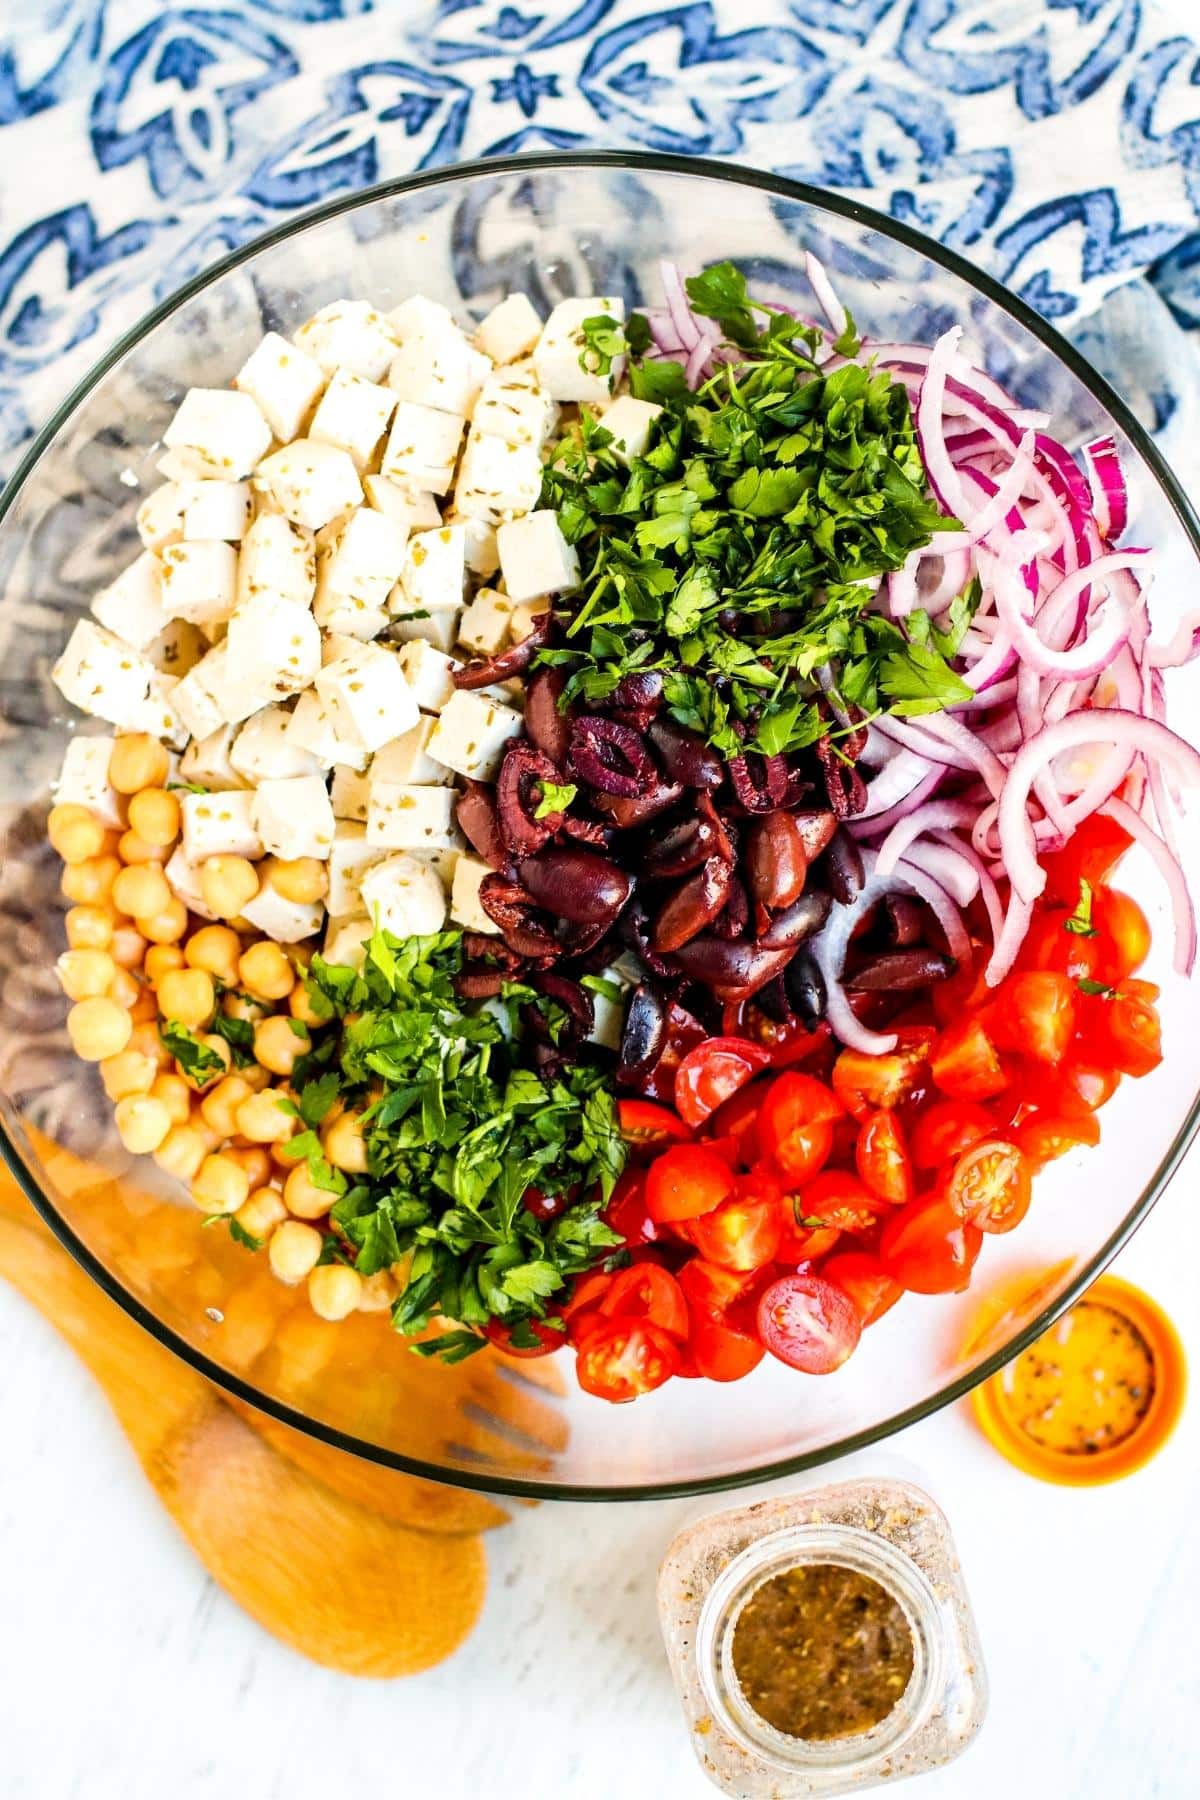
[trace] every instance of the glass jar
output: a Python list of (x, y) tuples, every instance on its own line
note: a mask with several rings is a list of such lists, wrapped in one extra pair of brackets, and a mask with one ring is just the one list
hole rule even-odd
[[(659, 1615), (672, 1671), (701, 1765), (717, 1786), (742, 1800), (777, 1800), (860, 1791), (950, 1762), (968, 1745), (982, 1722), (986, 1705), (986, 1678), (972, 1613), (947, 1520), (927, 1494), (906, 1482), (861, 1480), (816, 1489), (701, 1519), (673, 1541), (662, 1564), (658, 1587)], [(743, 1692), (733, 1665), (734, 1634), (746, 1603), (772, 1578), (802, 1566), (834, 1564), (875, 1580), (901, 1608), (912, 1635), (913, 1667), (906, 1688), (891, 1710), (870, 1729), (827, 1739), (804, 1739), (782, 1732), (756, 1712)]]

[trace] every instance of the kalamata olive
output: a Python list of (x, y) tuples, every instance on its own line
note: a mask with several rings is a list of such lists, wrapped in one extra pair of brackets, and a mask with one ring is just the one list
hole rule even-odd
[(619, 829), (627, 829), (644, 823), (666, 811), (680, 799), (684, 791), (682, 784), (665, 780), (656, 783), (645, 792), (630, 797), (596, 792), (591, 797), (594, 806), (610, 818)]
[(648, 836), (648, 840), (637, 862), (638, 870), (655, 877), (668, 877), (686, 874), (713, 854), (733, 862), (733, 848), (727, 831), (708, 794), (703, 792), (677, 823)]
[(801, 948), (786, 970), (783, 979), (787, 996), (796, 1015), (812, 1030), (824, 1017), (827, 997), (825, 982), (819, 966), (810, 951)]
[(750, 920), (750, 908), (748, 894), (742, 881), (736, 875), (731, 882), (725, 907), (713, 921), (712, 930), (719, 937), (730, 940), (741, 937), (746, 931)]
[(884, 953), (871, 957), (856, 971), (845, 979), (845, 986), (850, 990), (861, 992), (910, 991), (949, 978), (956, 968), (955, 960), (926, 946)]
[(629, 1003), (623, 1027), (618, 1058), (620, 1070), (630, 1076), (654, 1065), (662, 1053), (667, 1037), (668, 1005), (664, 996), (648, 984), (640, 984), (634, 991)]
[(611, 835), (610, 829), (597, 820), (567, 814), (561, 816), (560, 832), (579, 842), (586, 843), (602, 849), (607, 848)]
[(452, 680), (457, 689), (475, 689), (504, 681), (524, 673), (550, 638), (553, 625), (553, 614), (549, 610), (534, 617), (531, 629), (518, 643), (490, 658), (474, 660), (453, 671)]
[(864, 882), (864, 867), (860, 848), (855, 840), (840, 826), (832, 837), (823, 857), (821, 871), (837, 901), (844, 905), (850, 904), (861, 890)]
[(500, 828), (496, 800), (492, 789), (482, 783), (468, 779), (456, 805), (456, 817), (460, 827), (478, 855), (494, 869), (501, 869), (506, 859), (506, 848)]
[(788, 970), (782, 974), (774, 976), (755, 994), (755, 1004), (759, 1011), (774, 1023), (781, 1024), (789, 1022), (793, 1016), (793, 1009), (785, 986)]
[(583, 924), (613, 920), (626, 903), (632, 890), (632, 877), (607, 858), (573, 844), (548, 848), (523, 862), (521, 868), (522, 881), (536, 904), (562, 919)]
[(723, 910), (732, 878), (732, 865), (722, 857), (712, 856), (693, 874), (680, 884), (661, 906), (654, 920), (651, 935), (651, 947), (659, 954), (670, 953), (702, 931)]
[(499, 928), (508, 947), (520, 956), (552, 960), (560, 954), (560, 950), (545, 921), (539, 917), (533, 897), (525, 887), (499, 873), (492, 873), (484, 878), (479, 889), (480, 904), (485, 912)]
[(826, 890), (809, 887), (791, 906), (776, 914), (759, 940), (764, 948), (793, 948), (809, 938), (823, 926), (828, 916), (832, 903), (830, 894)]
[(656, 783), (657, 771), (650, 753), (638, 732), (614, 719), (598, 715), (582, 715), (573, 722), (567, 765), (573, 775), (596, 792), (632, 798), (650, 790)]
[(490, 998), (500, 993), (502, 987), (509, 978), (499, 969), (467, 965), (453, 977), (453, 987), (460, 998), (468, 1000), (480, 1000)]
[(540, 751), (560, 766), (565, 766), (574, 714), (570, 707), (560, 711), (560, 701), (566, 685), (566, 678), (559, 668), (545, 667), (536, 670), (528, 681), (525, 697), (524, 720), (526, 734)]
[[(530, 976), (530, 983), (538, 992), (558, 1005), (566, 1013), (566, 1024), (559, 1039), (553, 1031), (546, 1030), (552, 1040), (576, 1045), (585, 1041), (590, 1035), (594, 1025), (594, 1007), (591, 995), (575, 980), (556, 971), (539, 971)], [(523, 1010), (536, 1014), (540, 1022), (545, 1023), (544, 1013), (539, 1009), (530, 1007)]]
[(866, 803), (867, 792), (865, 784), (854, 765), (852, 753), (826, 736), (816, 742), (815, 749), (819, 761), (830, 806), (840, 820), (861, 813)]
[(884, 897), (884, 909), (889, 939), (894, 948), (900, 949), (920, 944), (923, 932), (923, 919), (920, 903), (909, 894), (891, 893)]
[(547, 785), (562, 786), (565, 779), (560, 769), (542, 752), (526, 739), (517, 737), (506, 746), (496, 784), (495, 797), (501, 835), (509, 852), (518, 858), (532, 854), (543, 847), (562, 823), (564, 815), (560, 810), (539, 818), (543, 786)]
[(766, 813), (779, 808), (787, 797), (789, 774), (786, 760), (782, 755), (760, 756), (746, 756), (733, 757), (728, 764), (729, 778), (739, 804), (747, 813)]
[(810, 863), (826, 849), (837, 827), (837, 817), (829, 810), (804, 810), (794, 812), (790, 815), (800, 834), (806, 859)]
[(522, 1197), (522, 1206), (530, 1215), (543, 1224), (552, 1222), (568, 1209), (572, 1196), (570, 1189), (557, 1194), (548, 1194), (538, 1187), (532, 1186), (526, 1189)]
[(635, 953), (651, 972), (667, 983), (678, 977), (678, 966), (673, 958), (658, 956), (650, 946), (650, 915), (644, 896), (635, 890), (632, 900), (619, 916), (613, 933), (619, 942)]
[(669, 718), (657, 717), (649, 726), (647, 735), (663, 770), (670, 780), (695, 789), (714, 789), (720, 785), (724, 774), (724, 765), (720, 756), (696, 733)]
[(679, 948), (674, 954), (685, 971), (708, 986), (718, 1000), (728, 1003), (748, 998), (784, 969), (795, 953), (793, 946), (775, 948), (742, 939), (733, 941), (723, 940), (710, 934), (703, 934)]
[(800, 831), (791, 815), (785, 812), (774, 812), (755, 819), (746, 834), (744, 868), (751, 894), (760, 906), (775, 909), (787, 907), (803, 893), (807, 871), (807, 860)]
[(619, 716), (626, 712), (637, 715), (639, 720), (648, 720), (661, 706), (663, 694), (662, 674), (657, 670), (638, 670), (624, 677), (608, 697), (607, 707)]

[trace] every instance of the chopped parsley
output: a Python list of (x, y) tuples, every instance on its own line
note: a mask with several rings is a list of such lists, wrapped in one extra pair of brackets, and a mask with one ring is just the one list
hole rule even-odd
[(1117, 990), (1114, 986), (1085, 977), (1078, 977), (1077, 982), (1078, 989), (1085, 995), (1103, 998), (1109, 1000), (1117, 999)]
[(565, 812), (577, 795), (577, 787), (573, 784), (558, 785), (552, 782), (544, 781), (539, 784), (541, 796), (534, 814), (535, 819), (542, 819), (557, 813)]
[(164, 1046), (175, 1059), (184, 1073), (198, 1084), (206, 1083), (215, 1076), (224, 1074), (226, 1065), (220, 1054), (210, 1046), (203, 1043), (197, 1035), (177, 1021), (168, 1019), (159, 1021), (159, 1037)]
[(1064, 922), (1064, 929), (1074, 935), (1085, 937), (1093, 937), (1098, 934), (1092, 918), (1093, 892), (1091, 884), (1085, 879), (1081, 877), (1079, 900), (1074, 911)]

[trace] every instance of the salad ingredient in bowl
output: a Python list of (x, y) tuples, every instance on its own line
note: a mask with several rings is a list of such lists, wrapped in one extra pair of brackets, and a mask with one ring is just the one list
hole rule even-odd
[(1147, 549), (1121, 547), (1126, 491), (1112, 441), (1089, 444), (1084, 467), (966, 356), (956, 328), (929, 347), (861, 340), (817, 263), (808, 263), (823, 325), (756, 302), (731, 263), (686, 280), (664, 266), (665, 308), (631, 316), (612, 295), (562, 301), (544, 322), (524, 295), (510, 295), (468, 336), (445, 308), (416, 294), (385, 315), (360, 300), (326, 306), (289, 341), (271, 332), (226, 388), (190, 389), (164, 437), (163, 482), (138, 508), (142, 553), (77, 626), (54, 672), (64, 697), (117, 732), (70, 742), (48, 828), (71, 905), (60, 972), (74, 1049), (99, 1065), (124, 1145), (188, 1184), (198, 1206), (330, 1318), (385, 1307), (420, 1352), (458, 1360), (489, 1342), (520, 1358), (573, 1345), (584, 1390), (625, 1401), (681, 1375), (736, 1380), (770, 1355), (808, 1374), (834, 1371), (900, 1296), (964, 1288), (984, 1236), (1019, 1226), (1039, 1167), (1100, 1135), (1095, 1113), (1123, 1077), (1147, 1074), (1161, 1058), (1144, 915), (1108, 878), (1135, 840), (1162, 871), (1174, 914), (1177, 969), (1191, 973), (1196, 927), (1172, 832), (1172, 784), (1200, 775), (1200, 757), (1164, 723), (1162, 670), (1193, 654), (1190, 623), (1165, 647), (1150, 640)]

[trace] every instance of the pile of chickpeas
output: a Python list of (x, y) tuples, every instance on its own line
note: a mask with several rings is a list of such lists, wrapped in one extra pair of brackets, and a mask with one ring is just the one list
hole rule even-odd
[[(255, 932), (239, 915), (265, 882), (295, 902), (315, 902), (324, 896), (328, 873), (317, 859), (249, 861), (237, 856), (215, 855), (198, 868), (204, 902), (219, 923), (199, 923), (169, 886), (162, 869), (181, 835), (180, 806), (168, 784), (168, 753), (154, 737), (134, 733), (114, 739), (109, 784), (125, 801), (126, 830), (114, 832), (80, 804), (55, 805), (48, 817), (48, 839), (62, 859), (68, 948), (56, 963), (60, 984), (71, 1005), (65, 1025), (78, 1056), (98, 1065), (122, 1144), (186, 1184), (196, 1205), (208, 1215), (231, 1215), (250, 1236), (266, 1243), (272, 1271), (289, 1286), (305, 1282), (311, 1305), (324, 1320), (389, 1307), (397, 1289), (387, 1270), (367, 1279), (340, 1262), (317, 1266), (331, 1195), (311, 1182), (305, 1162), (292, 1163), (281, 1152), (301, 1124), (283, 1102), (295, 1100), (288, 1082), (296, 1061), (311, 1049), (312, 1011), (301, 972), (313, 948), (279, 945)], [(322, 1122), (321, 1139), (327, 1161), (351, 1177), (367, 1170), (361, 1118), (337, 1103)], [(189, 1076), (161, 1042), (159, 1019), (184, 1025), (220, 1059), (223, 1072), (201, 1081)], [(253, 1063), (235, 1070), (227, 1041), (211, 1029), (218, 1009), (253, 1026)]]

